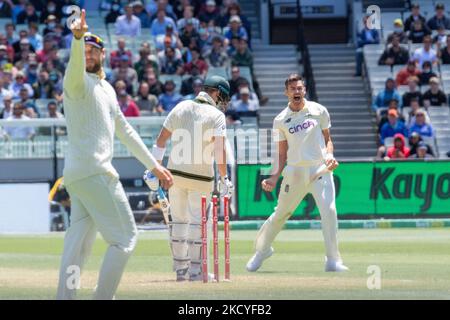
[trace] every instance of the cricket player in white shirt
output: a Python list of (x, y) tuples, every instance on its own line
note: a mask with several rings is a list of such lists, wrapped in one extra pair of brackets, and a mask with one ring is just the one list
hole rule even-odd
[(73, 35), (70, 58), (66, 71), (63, 84), (64, 92), (64, 106), (68, 135), (68, 152), (65, 160), (64, 181), (71, 198), (71, 224), (66, 233), (60, 271), (57, 299), (74, 299), (79, 285), (79, 274), (94, 242), (98, 230), (109, 245), (102, 264), (94, 299), (112, 299), (118, 286), (127, 261), (136, 244), (137, 230), (132, 212), (117, 173), (111, 163), (113, 155), (114, 133), (120, 140), (136, 157), (149, 170), (162, 181), (163, 185), (167, 188), (172, 184), (172, 177), (169, 171), (161, 166), (150, 153), (136, 132), (126, 120), (119, 107), (114, 89), (105, 79), (102, 65), (106, 54), (102, 40), (97, 36), (87, 33), (86, 14), (83, 9), (81, 19), (75, 20), (71, 27)]
[(198, 281), (202, 280), (201, 265), (201, 198), (206, 195), (209, 200), (214, 186), (214, 173), (213, 164), (215, 159), (221, 179), (219, 189), (222, 196), (227, 195), (231, 197), (234, 187), (227, 175), (226, 126), (224, 111), (229, 102), (230, 86), (224, 78), (219, 76), (211, 76), (205, 80), (203, 88), (194, 100), (187, 100), (178, 104), (168, 115), (153, 150), (153, 154), (158, 161), (163, 161), (167, 140), (172, 139), (172, 148), (167, 166), (173, 175), (174, 185), (169, 191), (169, 197), (172, 221), (169, 229), (174, 267), (177, 281)]
[(272, 174), (269, 178), (262, 181), (263, 190), (270, 192), (274, 189), (281, 174), (283, 175), (277, 206), (272, 214), (265, 222), (258, 233), (255, 244), (256, 253), (247, 264), (247, 271), (254, 272), (260, 268), (264, 260), (273, 254), (272, 242), (307, 193), (312, 194), (320, 211), (323, 235), (325, 243), (326, 255), (325, 271), (345, 271), (349, 269), (343, 264), (338, 248), (337, 233), (337, 216), (335, 202), (335, 190), (332, 171), (339, 165), (333, 155), (333, 145), (331, 140), (329, 128), (331, 127), (329, 113), (325, 107), (312, 101), (308, 101), (304, 98), (306, 91), (302, 78), (296, 74), (291, 74), (285, 83), (285, 93), (289, 101), (288, 105), (274, 120), (274, 139), (278, 146), (278, 158), (274, 166)]

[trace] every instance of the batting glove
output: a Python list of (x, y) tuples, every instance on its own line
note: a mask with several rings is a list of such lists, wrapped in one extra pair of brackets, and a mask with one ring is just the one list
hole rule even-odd
[(221, 178), (220, 185), (220, 196), (222, 197), (224, 196), (228, 196), (229, 200), (233, 195), (234, 191), (234, 186), (230, 179), (229, 180), (228, 176), (225, 176)]

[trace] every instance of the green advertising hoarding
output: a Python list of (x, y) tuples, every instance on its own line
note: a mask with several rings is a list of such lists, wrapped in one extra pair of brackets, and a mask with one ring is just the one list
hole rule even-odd
[[(334, 173), (337, 212), (340, 217), (384, 217), (397, 216), (402, 217), (413, 216), (417, 217), (450, 216), (450, 162), (446, 161), (415, 162), (408, 161), (406, 162), (353, 162), (341, 163)], [(241, 165), (237, 167), (238, 187), (238, 213), (240, 218), (247, 219), (268, 217), (276, 205), (281, 178), (277, 189), (270, 193), (261, 190), (261, 181), (270, 173), (270, 165)], [(292, 216), (302, 219), (315, 218), (320, 214), (311, 195), (307, 195)]]

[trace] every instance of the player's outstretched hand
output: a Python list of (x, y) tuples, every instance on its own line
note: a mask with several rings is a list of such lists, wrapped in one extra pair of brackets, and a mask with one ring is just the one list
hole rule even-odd
[(168, 189), (173, 185), (173, 177), (170, 171), (162, 166), (158, 164), (152, 171), (153, 174), (160, 180), (162, 188), (167, 190)]
[(264, 191), (271, 192), (275, 187), (278, 181), (278, 177), (276, 176), (271, 176), (270, 178), (266, 179), (263, 180), (261, 184)]
[(326, 160), (325, 163), (329, 171), (332, 171), (336, 169), (339, 165), (338, 161), (337, 160), (333, 158), (330, 158)]
[(88, 26), (86, 23), (86, 13), (85, 9), (82, 9), (80, 19), (75, 19), (72, 24), (70, 28), (74, 36), (77, 40), (81, 39), (88, 30)]

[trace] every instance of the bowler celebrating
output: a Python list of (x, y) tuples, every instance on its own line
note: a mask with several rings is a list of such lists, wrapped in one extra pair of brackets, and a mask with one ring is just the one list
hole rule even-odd
[(68, 152), (65, 159), (64, 178), (66, 186), (71, 198), (71, 224), (66, 233), (58, 286), (57, 299), (74, 299), (79, 282), (78, 276), (94, 242), (98, 230), (109, 245), (99, 275), (98, 284), (94, 295), (94, 299), (112, 299), (118, 286), (127, 261), (136, 244), (137, 230), (132, 212), (117, 173), (111, 163), (113, 155), (114, 135), (150, 170), (168, 187), (172, 184), (172, 177), (169, 171), (157, 163), (133, 128), (128, 123), (121, 112), (114, 89), (105, 79), (102, 64), (105, 58), (104, 42), (98, 37), (87, 33), (86, 14), (84, 9), (81, 14), (81, 19), (75, 20), (71, 27), (73, 35), (70, 58), (63, 82), (64, 94), (64, 108), (67, 122), (68, 140)]
[(285, 93), (289, 101), (288, 105), (274, 120), (274, 139), (278, 147), (278, 156), (271, 177), (262, 181), (263, 190), (270, 192), (274, 189), (281, 174), (283, 175), (277, 206), (272, 214), (265, 222), (259, 231), (256, 240), (256, 253), (247, 264), (247, 271), (254, 272), (260, 268), (264, 260), (273, 254), (272, 242), (307, 193), (312, 193), (320, 212), (326, 251), (326, 258), (325, 271), (347, 271), (347, 267), (343, 265), (338, 248), (337, 233), (337, 217), (335, 203), (335, 190), (332, 171), (339, 165), (333, 155), (333, 145), (331, 140), (329, 128), (331, 127), (329, 113), (325, 107), (317, 103), (305, 99), (305, 88), (302, 78), (296, 74), (292, 74), (285, 82)]

